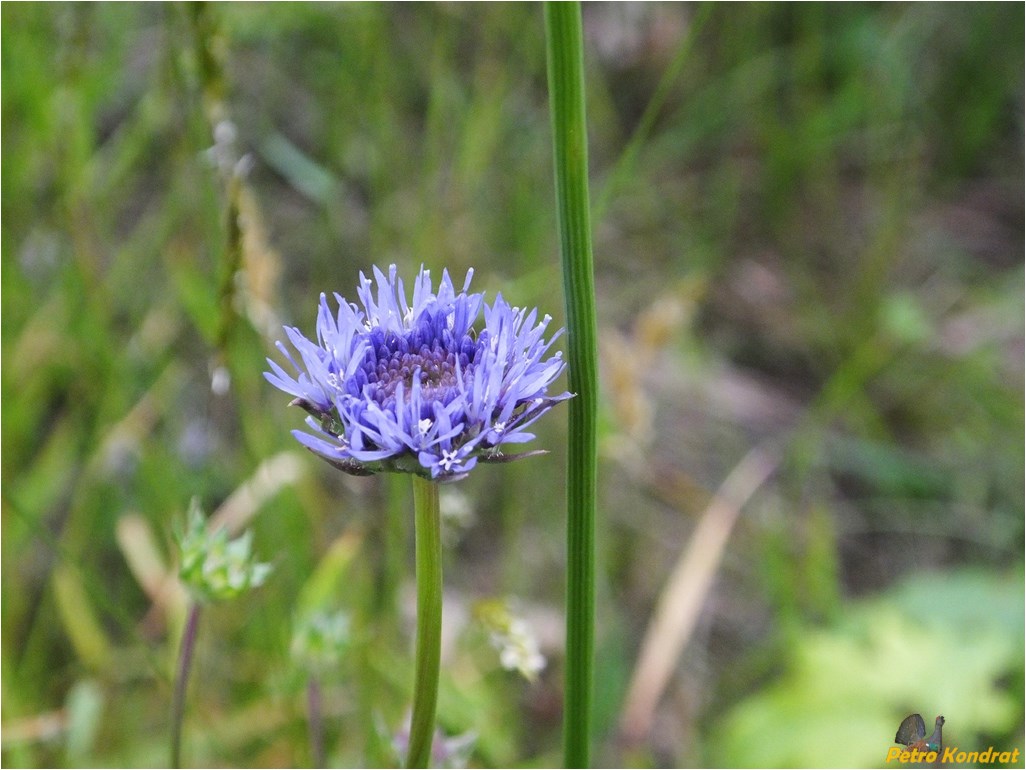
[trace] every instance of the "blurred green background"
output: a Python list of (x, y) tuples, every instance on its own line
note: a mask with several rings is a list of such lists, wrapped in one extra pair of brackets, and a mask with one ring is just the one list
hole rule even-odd
[[(1023, 747), (1023, 443), (1024, 9), (1022, 4), (609, 4), (584, 6), (595, 251), (602, 358), (596, 762), (599, 766), (880, 766), (905, 715), (946, 716), (945, 743), (967, 750)], [(395, 262), (402, 271), (475, 268), (475, 287), (562, 319), (541, 6), (533, 4), (4, 4), (2, 8), (2, 502), (2, 761), (5, 766), (165, 765), (171, 680), (184, 609), (172, 580), (172, 530), (193, 497), (254, 530), (256, 554), (276, 567), (266, 586), (203, 615), (185, 730), (185, 762), (211, 766), (306, 766), (303, 663), (289, 648), (302, 611), (345, 611), (353, 622), (339, 661), (322, 676), (329, 765), (358, 766), (392, 762), (385, 737), (400, 727), (411, 687), (411, 498), (405, 478), (348, 479), (299, 449), (289, 434), (303, 417), (261, 377), (284, 322), (311, 334), (320, 291), (353, 296), (359, 270)], [(471, 766), (554, 766), (561, 761), (564, 419), (559, 411), (538, 426), (547, 457), (480, 469), (447, 493), (446, 640), (439, 722), (447, 735), (476, 732)], [(533, 684), (501, 668), (475, 606), (504, 598), (532, 627), (549, 664)], [(667, 582), (704, 523), (721, 526), (722, 548), (697, 547), (707, 581)], [(634, 685), (644, 643), (670, 660), (662, 679)], [(648, 625), (663, 601), (671, 618), (697, 606), (694, 624), (673, 634)], [(734, 470), (733, 509), (709, 512), (713, 494)]]

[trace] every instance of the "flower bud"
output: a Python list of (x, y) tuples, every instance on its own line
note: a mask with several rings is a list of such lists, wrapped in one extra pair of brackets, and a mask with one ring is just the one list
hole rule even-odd
[(233, 599), (251, 588), (261, 585), (271, 572), (271, 564), (256, 563), (251, 554), (252, 532), (248, 531), (235, 540), (229, 540), (227, 530), (222, 528), (213, 533), (209, 530), (197, 499), (193, 498), (189, 510), (186, 531), (176, 531), (176, 538), (180, 551), (179, 577), (195, 600), (202, 603), (208, 603)]

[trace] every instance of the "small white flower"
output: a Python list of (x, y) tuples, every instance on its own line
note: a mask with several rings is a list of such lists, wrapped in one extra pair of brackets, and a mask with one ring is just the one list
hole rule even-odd
[(513, 615), (507, 602), (501, 601), (483, 602), (477, 609), (477, 615), (488, 631), (491, 644), (499, 653), (499, 664), (506, 670), (518, 672), (529, 681), (533, 682), (546, 665), (546, 660), (540, 651), (538, 641), (529, 624), (523, 618)]

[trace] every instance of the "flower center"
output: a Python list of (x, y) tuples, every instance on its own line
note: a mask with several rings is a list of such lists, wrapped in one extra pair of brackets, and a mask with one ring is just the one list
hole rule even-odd
[(426, 415), (432, 414), (430, 404), (434, 402), (448, 403), (458, 393), (457, 364), (458, 359), (464, 384), (468, 386), (473, 374), (474, 364), (473, 360), (474, 344), (468, 337), (457, 346), (437, 337), (425, 340), (422, 334), (412, 332), (403, 336), (374, 334), (363, 365), (367, 383), (363, 390), (383, 408), (393, 405), (397, 386), (402, 382), (404, 401), (409, 402), (413, 387), (415, 373), (419, 368), (421, 393)]

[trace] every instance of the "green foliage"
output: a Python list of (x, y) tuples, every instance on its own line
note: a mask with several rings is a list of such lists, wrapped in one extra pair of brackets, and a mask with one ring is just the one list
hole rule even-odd
[[(196, 495), (215, 511), (244, 512), (255, 552), (275, 565), (273, 580), (204, 617), (184, 733), (186, 757), (198, 765), (299, 766), (308, 762), (302, 665), (289, 655), (295, 625), (306, 612), (347, 613), (352, 645), (323, 687), (329, 765), (380, 765), (410, 703), (412, 499), (389, 479), (347, 480), (299, 451), (289, 433), (303, 421), (261, 377), (282, 323), (312, 329), (318, 293), (343, 289), (374, 262), (476, 272), (474, 284), (520, 305), (561, 308), (542, 9), (530, 4), (216, 4), (202, 5), (4, 3), (0, 8), (3, 173), (0, 179), (2, 602), (3, 765), (157, 766), (167, 761), (168, 708), (182, 607), (161, 579), (174, 569), (172, 526)], [(977, 737), (1022, 742), (1021, 663), (1022, 602), (1004, 580), (968, 568), (1020, 575), (1023, 558), (1022, 180), (1023, 6), (1016, 4), (585, 5), (584, 20), (594, 239), (599, 324), (602, 368), (598, 616), (595, 763), (618, 765), (617, 715), (649, 611), (709, 496), (751, 446), (771, 436), (786, 440), (779, 471), (742, 511), (698, 627), (659, 706), (657, 729), (637, 756), (658, 765), (770, 764), (786, 733), (795, 747), (844, 718), (862, 738), (842, 742), (876, 765), (905, 714), (933, 708), (968, 749)], [(457, 641), (445, 651), (438, 716), (447, 735), (478, 731), (472, 765), (546, 765), (560, 762), (565, 430), (556, 420), (538, 428), (549, 457), (477, 470), (462, 486), (477, 520), (446, 551), (445, 622)], [(533, 621), (548, 665), (533, 684), (501, 670), (485, 635), (463, 632), (462, 609), (490, 595), (515, 595)], [(238, 131), (229, 159), (251, 156), (249, 176), (227, 177), (210, 161), (217, 120), (227, 115)], [(662, 300), (686, 308), (653, 345), (642, 322)], [(823, 672), (825, 658), (882, 688), (860, 699), (852, 683)], [(284, 451), (303, 472), (257, 472)], [(801, 761), (823, 764), (829, 756), (809, 749)]]
[(946, 745), (983, 748), (988, 736), (1005, 736), (1014, 741), (1016, 722), (1023, 709), (1021, 688), (1007, 686), (1008, 677), (1021, 672), (1024, 636), (1022, 574), (1008, 577), (979, 571), (963, 571), (944, 574), (914, 574), (878, 598), (857, 603), (847, 609), (843, 623), (824, 629), (807, 629), (790, 651), (788, 669), (780, 678), (727, 713), (714, 734), (707, 759), (714, 766), (759, 767), (788, 766), (856, 767), (882, 765), (897, 726), (907, 714), (921, 711), (931, 724), (935, 713), (946, 716)]

